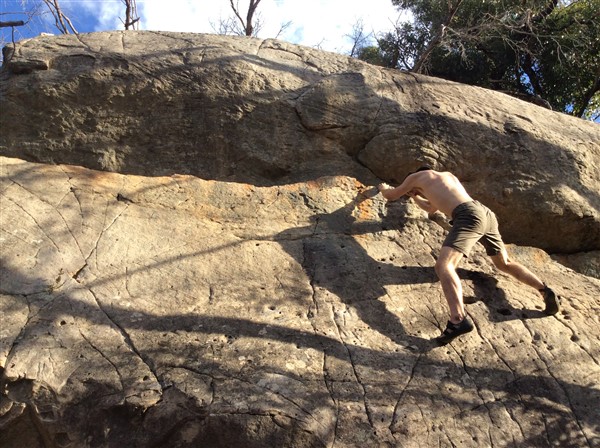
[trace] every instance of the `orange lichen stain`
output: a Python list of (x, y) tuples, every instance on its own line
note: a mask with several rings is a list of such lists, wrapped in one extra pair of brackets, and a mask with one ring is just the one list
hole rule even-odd
[(354, 188), (360, 191), (366, 188), (364, 184), (363, 184), (359, 181), (356, 179), (354, 179)]
[[(306, 182), (306, 188), (310, 190), (314, 190), (313, 189), (317, 190), (322, 188), (323, 184), (320, 178), (315, 180), (310, 180)], [(299, 186), (302, 184), (295, 184)]]
[(355, 179), (354, 182), (354, 189), (358, 191), (356, 203), (356, 207), (358, 211), (357, 219), (362, 220), (373, 220), (376, 214), (373, 209), (373, 203), (372, 199), (364, 194), (365, 190), (370, 189), (359, 181)]
[(373, 201), (368, 200), (364, 200), (366, 201), (358, 202), (356, 207), (358, 210), (358, 217), (356, 217), (360, 220), (367, 220), (371, 219), (373, 215), (371, 207), (371, 202)]

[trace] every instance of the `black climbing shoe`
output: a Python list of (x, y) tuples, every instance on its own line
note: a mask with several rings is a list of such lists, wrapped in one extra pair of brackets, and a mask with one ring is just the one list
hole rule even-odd
[(560, 297), (556, 295), (554, 291), (545, 284), (543, 288), (538, 291), (543, 295), (545, 306), (545, 311), (544, 309), (545, 314), (550, 315), (555, 315), (559, 311), (560, 305)]
[(474, 327), (469, 318), (465, 316), (463, 320), (459, 323), (455, 324), (450, 321), (447, 322), (446, 328), (440, 336), (434, 339), (439, 345), (445, 345), (450, 342), (455, 338), (461, 335), (472, 331)]

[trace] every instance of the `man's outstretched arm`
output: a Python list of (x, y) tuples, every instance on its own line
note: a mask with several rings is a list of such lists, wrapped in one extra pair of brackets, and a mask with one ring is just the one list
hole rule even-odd
[(412, 178), (414, 174), (407, 177), (400, 185), (394, 188), (386, 183), (382, 183), (377, 186), (379, 190), (385, 199), (389, 201), (393, 201), (397, 200), (408, 193), (413, 189), (414, 183)]

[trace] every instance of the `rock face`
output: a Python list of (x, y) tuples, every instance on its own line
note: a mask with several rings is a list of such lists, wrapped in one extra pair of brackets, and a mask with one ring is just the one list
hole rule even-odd
[(325, 175), (343, 175), (365, 180), (370, 172), (389, 181), (401, 181), (408, 172), (425, 163), (455, 172), (478, 198), (498, 212), (505, 236), (509, 241), (562, 253), (600, 250), (600, 126), (540, 108), (498, 93), (441, 80), (377, 68), (353, 59), (276, 41), (191, 34), (114, 32), (75, 36), (43, 37), (19, 44), (2, 73), (0, 154), (39, 162), (76, 164), (90, 168), (142, 175), (190, 174), (206, 179), (244, 182), (265, 186), (309, 180)]
[[(235, 447), (600, 446), (600, 280), (577, 273), (552, 259), (542, 248), (565, 252), (598, 251), (599, 127), (486, 91), (428, 78), (377, 69), (346, 58), (275, 41), (161, 33), (102, 33), (75, 37), (41, 38), (20, 44), (1, 76), (1, 132), (0, 187), (0, 314), (0, 447)], [(547, 280), (564, 299), (560, 314), (545, 318), (540, 295), (495, 270), (479, 248), (461, 267), (465, 298), (477, 330), (444, 348), (430, 342), (445, 324), (448, 310), (432, 267), (445, 232), (410, 202), (385, 203), (372, 187), (381, 179), (397, 180), (424, 161), (457, 172), (474, 194), (497, 210), (508, 238), (538, 247), (509, 246), (510, 254)], [(560, 255), (574, 263), (589, 255)]]

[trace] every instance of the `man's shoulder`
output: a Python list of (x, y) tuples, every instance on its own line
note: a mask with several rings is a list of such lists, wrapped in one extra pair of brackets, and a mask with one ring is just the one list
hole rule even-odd
[(414, 186), (419, 186), (423, 187), (428, 185), (443, 184), (447, 185), (449, 184), (460, 183), (457, 177), (452, 173), (448, 171), (440, 171), (428, 170), (415, 173), (410, 177), (412, 177), (411, 182)]
[(442, 172), (431, 170), (427, 170), (429, 171), (423, 171), (415, 174), (419, 174), (418, 179), (426, 182), (426, 181), (438, 179), (445, 178), (449, 176), (454, 176), (449, 172)]
[(435, 172), (434, 176), (438, 178), (449, 180), (451, 180), (455, 182), (460, 182), (457, 176), (452, 173), (453, 172), (447, 171), (443, 171), (445, 172)]

